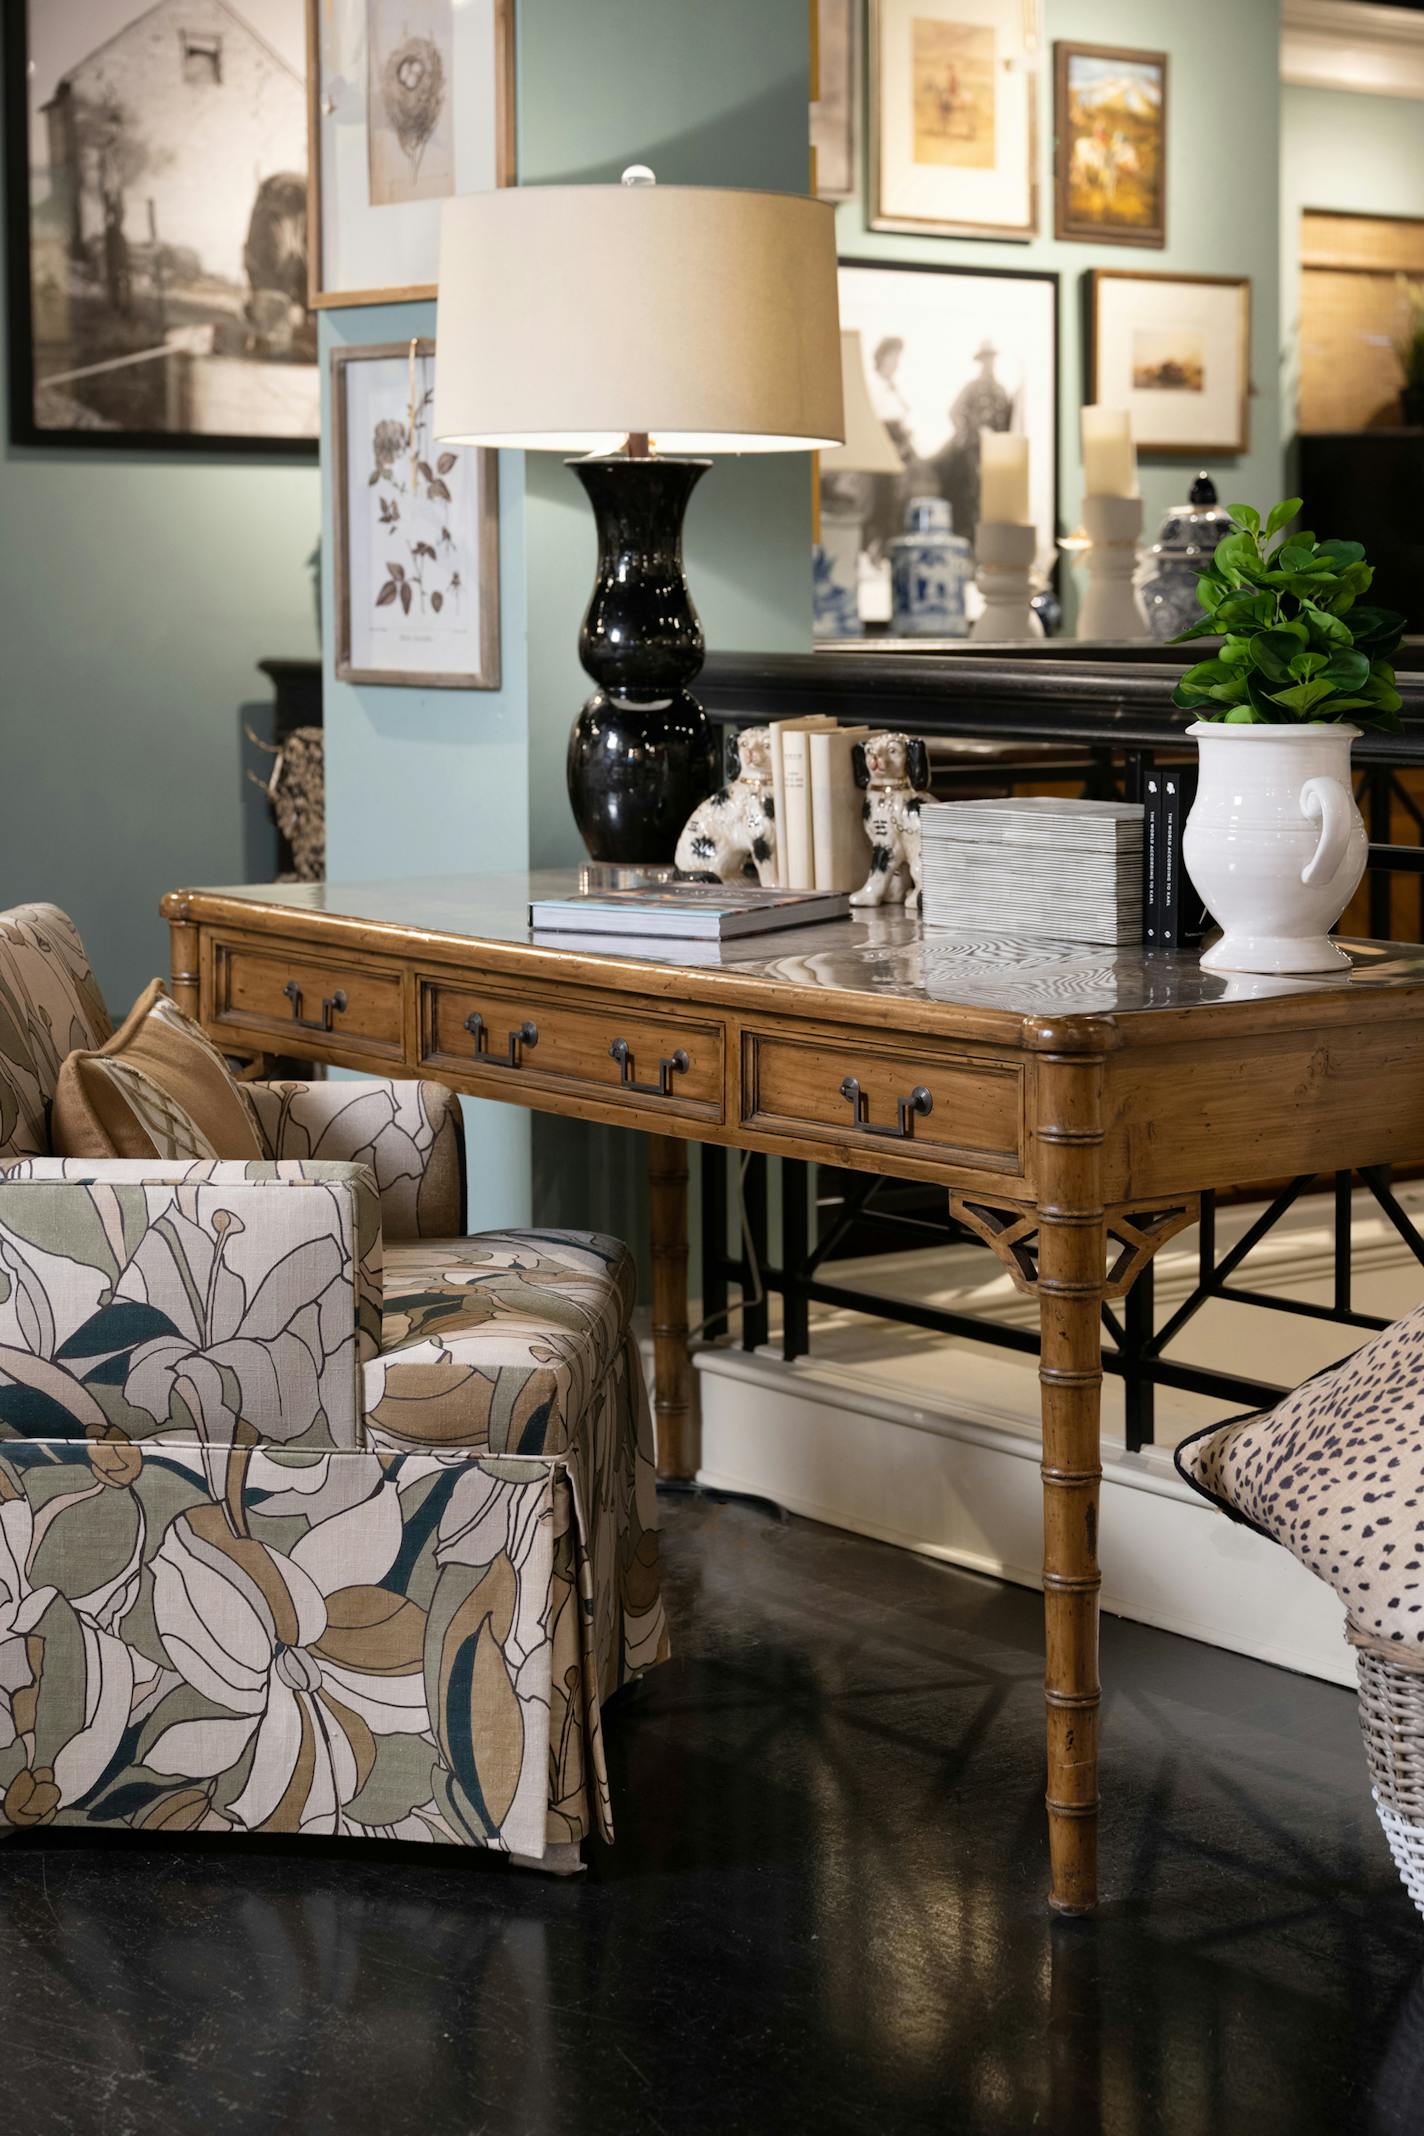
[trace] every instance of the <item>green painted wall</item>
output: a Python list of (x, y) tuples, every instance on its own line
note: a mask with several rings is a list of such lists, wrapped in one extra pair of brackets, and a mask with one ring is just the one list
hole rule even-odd
[[(839, 211), (839, 248), (843, 256), (961, 266), (1053, 270), (1060, 275), (1060, 508), (1066, 527), (1076, 526), (1082, 493), (1078, 412), (1086, 396), (1084, 271), (1094, 266), (1153, 271), (1245, 274), (1252, 278), (1252, 381), (1249, 451), (1238, 460), (1206, 462), (1230, 497), (1275, 499), (1280, 479), (1277, 373), (1279, 0), (1119, 0), (1044, 0), (1044, 73), (1039, 88), (1040, 229), (1053, 230), (1052, 45), (1063, 40), (1168, 52), (1167, 241), (1166, 249), (1057, 242), (1050, 234), (1022, 244), (877, 233), (866, 229), (862, 203), (846, 203)], [(1160, 513), (1184, 495), (1197, 463), (1143, 456), (1141, 482), (1149, 531)]]
[(1295, 434), (1300, 286), (1300, 216), (1305, 208), (1385, 215), (1424, 216), (1424, 104), (1418, 100), (1287, 85), (1281, 90), (1281, 210), (1282, 432), (1288, 442)]
[[(318, 474), (313, 464), (230, 457), (22, 450), (5, 443), (0, 461), (0, 521), (4, 542), (0, 613), (4, 676), (0, 705), (4, 831), (0, 844), (0, 907), (39, 897), (65, 904), (79, 923), (111, 1007), (121, 1014), (148, 980), (168, 968), (167, 932), (156, 912), (161, 893), (185, 882), (234, 882), (251, 871), (254, 790), (244, 785), (243, 707), (260, 719), (271, 688), (254, 666), (264, 656), (308, 656), (316, 651), (315, 609), (308, 563), (320, 524)], [(0, 292), (0, 350), (8, 348)]]

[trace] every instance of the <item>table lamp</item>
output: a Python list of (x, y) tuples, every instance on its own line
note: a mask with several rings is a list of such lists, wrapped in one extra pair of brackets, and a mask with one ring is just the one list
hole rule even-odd
[(703, 664), (704, 636), (684, 578), (681, 541), (686, 502), (714, 452), (809, 450), (840, 443), (842, 407), (833, 208), (805, 197), (726, 189), (655, 186), (652, 173), (635, 165), (618, 185), (517, 187), (446, 200), (442, 213), (434, 432), (444, 442), (564, 452), (592, 502), (598, 533), (597, 579), (579, 637), (580, 661), (597, 686), (575, 722), (568, 754), (568, 790), (578, 828), (593, 859), (630, 863), (668, 863), (686, 817), (720, 782), (719, 750), (703, 709), (687, 688)]
[(903, 461), (882, 419), (876, 413), (870, 397), (860, 333), (842, 329), (841, 346), (844, 443), (824, 451), (820, 458), (821, 498), (820, 534), (814, 563), (813, 630), (817, 637), (846, 637), (860, 634), (858, 570), (869, 495), (865, 483), (840, 478), (881, 474), (902, 475)]

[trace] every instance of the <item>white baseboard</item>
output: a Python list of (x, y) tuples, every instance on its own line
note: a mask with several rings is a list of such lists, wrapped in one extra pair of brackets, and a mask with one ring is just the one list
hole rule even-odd
[[(703, 1432), (703, 1482), (765, 1498), (807, 1517), (1028, 1587), (1040, 1587), (1041, 1507), (1038, 1446), (1022, 1429), (873, 1396), (806, 1361), (790, 1364), (766, 1354), (707, 1349), (697, 1356)], [(1179, 1480), (1165, 1451), (1105, 1451), (1100, 1523), (1104, 1608), (1109, 1612), (1337, 1683), (1354, 1684), (1353, 1657), (1343, 1641), (1343, 1606), (1285, 1552), (1220, 1515)]]
[[(813, 1316), (813, 1356), (788, 1364), (770, 1349), (703, 1348), (695, 1358), (703, 1428), (703, 1482), (764, 1498), (807, 1517), (1028, 1587), (1040, 1587), (1041, 1523), (1036, 1359), (829, 1310)], [(1104, 1477), (1100, 1524), (1105, 1610), (1319, 1678), (1353, 1686), (1353, 1657), (1343, 1638), (1343, 1605), (1284, 1551), (1221, 1516), (1176, 1476), (1170, 1446), (1186, 1432), (1225, 1413), (1221, 1404), (1159, 1390), (1158, 1445), (1130, 1454), (1122, 1444), (1120, 1387), (1109, 1380), (1104, 1397)], [(1366, 1339), (1360, 1331), (1241, 1306), (1211, 1305), (1174, 1351), (1262, 1381), (1299, 1379)], [(960, 1248), (835, 1266), (836, 1280), (1015, 1323), (1031, 1323), (1037, 1310), (979, 1248)], [(1241, 1279), (1259, 1291), (1329, 1299), (1333, 1264), (1328, 1203), (1303, 1200), (1253, 1254)], [(1354, 1267), (1360, 1308), (1392, 1317), (1419, 1302), (1420, 1268), (1365, 1197), (1356, 1199)], [(1185, 1296), (1195, 1278), (1191, 1237), (1161, 1255), (1156, 1282), (1161, 1318)], [(1258, 1212), (1243, 1207), (1219, 1212), (1218, 1253)], [(1417, 1218), (1424, 1209), (1424, 1184), (1409, 1183), (1399, 1197)]]

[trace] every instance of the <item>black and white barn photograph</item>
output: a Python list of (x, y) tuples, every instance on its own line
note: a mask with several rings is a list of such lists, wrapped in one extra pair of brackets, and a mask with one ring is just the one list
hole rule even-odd
[(8, 8), (7, 225), (11, 253), (12, 432), (19, 441), (312, 444), (319, 429), (315, 323), (307, 303), (307, 160), (303, 24), (293, 0), (43, 0)]

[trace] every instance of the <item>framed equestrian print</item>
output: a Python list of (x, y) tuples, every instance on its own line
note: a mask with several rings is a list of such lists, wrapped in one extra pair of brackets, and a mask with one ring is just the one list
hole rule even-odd
[(497, 452), (483, 448), (435, 446), (431, 433), (436, 348), (430, 340), (339, 349), (332, 354), (334, 570), (337, 635), (335, 671), (338, 680), (403, 687), (493, 689), (500, 683), (500, 645)]
[(872, 228), (1027, 241), (1037, 232), (1036, 96), (1041, 40), (1039, 0), (871, 0), (869, 24)]
[(1055, 237), (1162, 248), (1166, 241), (1166, 147), (1167, 55), (1163, 53), (1057, 42), (1055, 46)]
[(310, 298), (313, 309), (435, 298), (441, 199), (514, 183), (514, 0), (307, 0)]
[(320, 400), (315, 321), (307, 304), (305, 59), (299, 10), (287, 3), (231, 8), (210, 0), (6, 0), (3, 6), (11, 428), (16, 444), (162, 452), (226, 450), (316, 456)]

